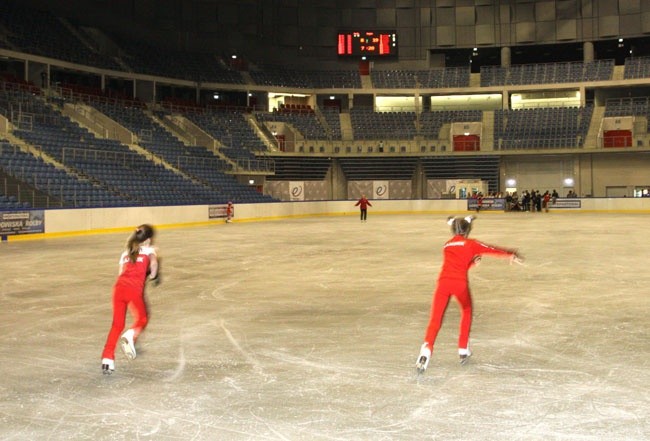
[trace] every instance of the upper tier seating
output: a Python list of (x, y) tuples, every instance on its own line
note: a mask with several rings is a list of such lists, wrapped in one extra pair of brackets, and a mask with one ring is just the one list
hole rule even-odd
[(288, 87), (303, 88), (347, 88), (354, 89), (362, 87), (359, 73), (355, 70), (310, 70), (272, 65), (261, 65), (256, 69), (250, 69), (250, 75), (254, 82), (259, 85)]
[(605, 117), (634, 116), (641, 116), (650, 119), (650, 97), (632, 97), (630, 98), (613, 98), (607, 99), (606, 104)]
[(593, 106), (589, 105), (585, 107), (524, 109), (512, 110), (495, 110), (495, 124), (494, 128), (495, 148), (504, 150), (515, 149), (576, 148), (582, 147), (591, 121)]
[(32, 54), (44, 56), (84, 65), (117, 70), (121, 70), (119, 64), (110, 58), (87, 46), (68, 29), (60, 19), (49, 12), (26, 7), (21, 3), (13, 1), (3, 0), (0, 4), (0, 26), (8, 30), (6, 36), (9, 49), (17, 50)]
[(419, 70), (374, 70), (370, 73), (373, 86), (376, 88), (390, 88), (394, 89), (411, 88), (446, 88), (469, 87), (470, 81), (470, 72), (469, 68), (437, 68), (439, 69)]
[(327, 125), (326, 129), (328, 134), (333, 140), (338, 140), (342, 139), (341, 125), (340, 118), (340, 113), (338, 108), (325, 106), (325, 107), (321, 108), (321, 112), (324, 118)]
[(355, 140), (372, 140), (393, 139), (397, 138), (404, 139), (414, 139), (416, 132), (416, 116), (415, 112), (374, 112), (372, 108), (368, 107), (355, 107), (350, 110), (350, 116)]
[(625, 79), (648, 78), (650, 77), (650, 57), (638, 57), (634, 58), (626, 58), (625, 62), (624, 77)]
[(257, 135), (253, 128), (246, 119), (247, 114), (241, 111), (229, 109), (212, 109), (201, 112), (190, 112), (183, 115), (190, 120), (222, 144), (220, 151), (225, 155), (235, 161), (255, 161), (257, 152), (265, 152), (267, 148)]
[(387, 157), (383, 158), (373, 157), (359, 157), (355, 158), (340, 158), (339, 163), (347, 179), (352, 180), (409, 180), (413, 178), (418, 160), (413, 157)]
[[(280, 111), (271, 113), (265, 112), (256, 112), (255, 116), (260, 123), (281, 122), (291, 125), (307, 140), (320, 140), (331, 139), (332, 136), (328, 129), (322, 125), (315, 112), (301, 113)], [(340, 139), (340, 131), (339, 136)]]
[(477, 122), (482, 120), (482, 112), (479, 110), (448, 110), (446, 111), (430, 111), (422, 112), (419, 117), (420, 121), (420, 134), (426, 139), (438, 139), (440, 136), (440, 129), (442, 128), (443, 124), (455, 122)]
[(266, 178), (269, 180), (294, 180), (298, 181), (311, 180), (324, 180), (327, 173), (329, 171), (331, 160), (325, 157), (299, 157), (289, 156), (291, 157), (274, 156), (275, 170), (275, 174)]
[(492, 86), (515, 85), (584, 82), (610, 80), (613, 74), (614, 60), (597, 60), (592, 62), (583, 62), (545, 63), (536, 64), (514, 65), (509, 67), (493, 66), (481, 66), (481, 86), (486, 87)]
[(209, 82), (233, 84), (243, 84), (244, 80), (240, 72), (231, 68), (224, 63), (222, 59), (213, 54), (193, 52), (167, 50), (132, 40), (119, 42), (125, 53), (122, 57), (123, 62), (131, 68), (134, 72), (202, 82)]

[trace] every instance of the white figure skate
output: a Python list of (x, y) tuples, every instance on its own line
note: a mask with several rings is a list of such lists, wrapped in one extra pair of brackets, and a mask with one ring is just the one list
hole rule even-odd
[(422, 344), (420, 352), (416, 362), (416, 367), (418, 374), (422, 374), (427, 368), (430, 360), (431, 354), (431, 350), (426, 342)]
[(120, 341), (121, 347), (126, 357), (131, 360), (135, 359), (137, 355), (136, 350), (134, 344), (134, 329), (129, 329), (122, 334)]
[(106, 358), (102, 358), (102, 371), (104, 375), (111, 375), (114, 371), (115, 367), (114, 366), (114, 360)]

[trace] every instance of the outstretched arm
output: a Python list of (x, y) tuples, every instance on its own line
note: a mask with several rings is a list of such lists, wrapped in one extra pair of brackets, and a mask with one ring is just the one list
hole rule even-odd
[(510, 258), (512, 262), (513, 261), (517, 260), (523, 263), (523, 257), (519, 254), (517, 250), (513, 249), (498, 247), (491, 245), (486, 244), (478, 241), (474, 241), (476, 246), (474, 250), (476, 255), (492, 255), (498, 257)]

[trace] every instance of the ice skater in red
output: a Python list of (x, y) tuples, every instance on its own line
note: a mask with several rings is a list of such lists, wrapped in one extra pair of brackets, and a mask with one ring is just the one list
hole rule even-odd
[(424, 372), (428, 365), (442, 320), (450, 298), (454, 296), (460, 305), (461, 311), (458, 350), (461, 364), (465, 363), (471, 354), (469, 346), (469, 337), (472, 319), (472, 303), (468, 281), (468, 272), (470, 268), (478, 263), (483, 255), (491, 255), (509, 258), (521, 264), (523, 260), (517, 251), (493, 246), (468, 238), (474, 217), (469, 216), (462, 218), (449, 217), (448, 223), (451, 227), (453, 237), (445, 243), (443, 251), (443, 261), (432, 303), (430, 319), (416, 364), (418, 372)]
[(227, 204), (226, 211), (226, 223), (231, 223), (234, 215), (234, 207), (232, 202), (230, 200)]
[(365, 196), (366, 195), (362, 195), (361, 197), (355, 205), (360, 207), (360, 218), (361, 222), (365, 222), (367, 219), (367, 208), (368, 206), (372, 207), (372, 205), (369, 201)]
[[(159, 284), (159, 265), (156, 250), (152, 245), (154, 233), (153, 227), (145, 223), (136, 228), (127, 241), (126, 250), (121, 254), (119, 264), (119, 275), (113, 289), (113, 320), (102, 355), (102, 369), (104, 374), (111, 374), (114, 370), (115, 349), (119, 338), (123, 350), (128, 359), (136, 358), (135, 341), (146, 325), (148, 320), (144, 294), (145, 283), (147, 279)], [(120, 335), (125, 326), (126, 313), (127, 307), (134, 319), (132, 327)]]

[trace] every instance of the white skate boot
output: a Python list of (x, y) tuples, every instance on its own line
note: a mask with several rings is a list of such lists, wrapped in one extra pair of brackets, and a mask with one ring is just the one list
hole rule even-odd
[(122, 334), (120, 341), (121, 347), (123, 351), (127, 358), (131, 360), (135, 359), (137, 355), (136, 350), (134, 344), (134, 329), (129, 329)]
[(464, 349), (460, 348), (459, 351), (460, 364), (463, 365), (467, 363), (472, 354), (472, 353), (469, 348)]
[(426, 342), (422, 344), (420, 352), (416, 362), (416, 368), (418, 373), (421, 374), (427, 369), (430, 360), (431, 354), (431, 350)]
[(104, 375), (111, 375), (114, 371), (114, 360), (106, 358), (102, 358), (102, 371)]

